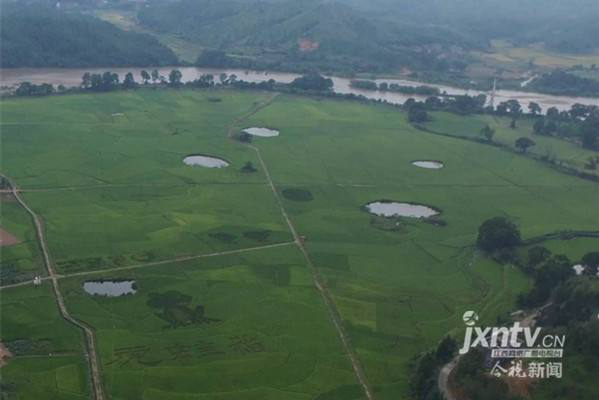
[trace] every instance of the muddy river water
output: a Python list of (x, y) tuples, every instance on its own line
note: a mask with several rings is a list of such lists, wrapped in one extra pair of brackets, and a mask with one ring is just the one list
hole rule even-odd
[[(137, 82), (141, 81), (140, 73), (143, 68), (132, 68), (90, 68), (70, 69), (24, 68), (0, 70), (0, 81), (2, 87), (9, 87), (25, 81), (37, 84), (44, 83), (61, 84), (68, 87), (77, 86), (81, 83), (81, 77), (85, 72), (96, 73), (101, 73), (107, 70), (117, 73), (122, 80), (126, 72), (133, 72)], [(157, 69), (161, 75), (167, 77), (171, 69), (176, 68), (182, 72), (182, 81), (194, 80), (205, 74), (214, 74), (216, 82), (221, 73), (234, 74), (240, 79), (250, 82), (260, 82), (272, 79), (282, 83), (288, 83), (299, 76), (293, 73), (253, 71), (230, 69), (212, 69), (189, 67), (163, 67)], [(599, 106), (599, 98), (560, 96), (513, 90), (497, 90), (495, 97), (495, 104), (512, 99), (518, 100), (526, 108), (529, 102), (536, 102), (545, 110), (550, 107), (555, 107), (561, 110), (566, 110), (576, 103)], [(402, 104), (409, 98), (424, 100), (425, 96), (410, 95), (395, 93), (364, 90), (352, 88), (350, 84), (350, 79), (332, 76), (334, 91), (343, 94), (351, 93), (364, 96), (371, 99), (384, 100), (393, 104)], [(442, 92), (452, 95), (468, 94), (473, 96), (484, 94), (490, 99), (490, 93), (473, 90), (467, 90), (444, 85), (426, 84), (414, 81), (398, 79), (381, 79), (376, 82), (386, 82), (409, 86), (419, 86), (424, 85), (438, 88)], [(149, 72), (155, 68), (144, 68)]]

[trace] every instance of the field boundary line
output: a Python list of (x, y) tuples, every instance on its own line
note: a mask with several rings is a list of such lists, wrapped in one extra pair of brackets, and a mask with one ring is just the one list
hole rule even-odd
[[(157, 188), (161, 189), (170, 188), (187, 188), (195, 186), (218, 185), (226, 186), (229, 185), (254, 185), (258, 186), (268, 184), (265, 182), (212, 182), (205, 182), (183, 183), (177, 185), (171, 184), (135, 184), (131, 183), (111, 184), (87, 185), (69, 186), (65, 186), (38, 188), (16, 189), (20, 193), (39, 193), (48, 192), (71, 191), (95, 190), (98, 189), (116, 189), (136, 187), (141, 188)], [(13, 194), (12, 190), (0, 189), (0, 194)]]
[[(94, 270), (62, 274), (56, 274), (57, 280), (76, 277), (129, 270), (137, 269), (183, 262), (206, 258), (230, 255), (262, 250), (293, 245), (295, 244), (295, 241), (284, 242), (252, 247), (209, 253), (178, 257), (146, 263), (135, 264), (131, 265)], [(29, 280), (21, 282), (0, 286), (1, 290), (30, 285), (33, 283)], [(40, 278), (43, 281), (52, 280), (52, 278), (48, 276)]]
[[(368, 400), (374, 400), (373, 392), (368, 382), (365, 374), (348, 336), (343, 326), (343, 321), (334, 301), (319, 272), (312, 261), (306, 248), (303, 239), (298, 233), (285, 208), (265, 162), (258, 147), (248, 143), (241, 143), (245, 146), (255, 151), (269, 185), (277, 202), (281, 213), (288, 226), (288, 227), (294, 238), (294, 242), (297, 246), (303, 255), (312, 275), (313, 281), (323, 300), (325, 306), (341, 341), (343, 347), (351, 363), (354, 373)], [(230, 127), (228, 131), (227, 137), (233, 141), (233, 130), (243, 121), (269, 105), (278, 97), (279, 93), (276, 93), (268, 99), (255, 107), (249, 112), (235, 121)]]
[(278, 243), (260, 246), (210, 253), (179, 257), (146, 263), (142, 263), (133, 265), (103, 269), (88, 271), (84, 271), (58, 275), (58, 278), (61, 279), (112, 272), (131, 270), (169, 264), (174, 263), (178, 263), (200, 259), (237, 254), (268, 249), (292, 245), (296, 242), (285, 242), (281, 243)]
[(45, 239), (43, 225), (41, 219), (26, 203), (21, 196), (15, 184), (11, 182), (9, 178), (0, 174), (3, 177), (8, 181), (12, 190), (12, 194), (21, 207), (25, 209), (30, 216), (34, 223), (39, 246), (42, 252), (43, 260), (48, 273), (48, 279), (51, 280), (54, 296), (63, 319), (80, 329), (84, 333), (86, 344), (85, 348), (90, 370), (93, 395), (96, 400), (104, 400), (104, 395), (99, 367), (98, 358), (94, 333), (91, 327), (84, 323), (72, 317), (67, 308), (60, 290), (58, 281), (58, 277), (53, 266), (47, 244)]

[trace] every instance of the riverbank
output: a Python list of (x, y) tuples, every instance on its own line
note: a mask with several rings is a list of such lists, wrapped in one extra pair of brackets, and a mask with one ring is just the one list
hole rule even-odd
[[(257, 83), (272, 80), (278, 83), (289, 83), (300, 76), (300, 74), (269, 71), (258, 71), (231, 69), (184, 67), (163, 67), (159, 68), (87, 68), (65, 69), (30, 68), (4, 69), (0, 70), (0, 85), (5, 91), (15, 87), (20, 82), (27, 81), (35, 84), (48, 83), (58, 86), (73, 87), (79, 86), (84, 73), (101, 73), (107, 70), (116, 73), (122, 78), (127, 72), (132, 72), (137, 82), (141, 82), (141, 71), (145, 70), (149, 72), (155, 69), (163, 76), (167, 76), (172, 69), (179, 69), (182, 74), (182, 82), (187, 82), (199, 79), (202, 75), (211, 74), (218, 80), (221, 74), (233, 75), (242, 80), (252, 83)], [(468, 95), (472, 96), (485, 95), (489, 104), (492, 100), (495, 105), (512, 99), (517, 100), (525, 106), (532, 102), (538, 103), (544, 112), (549, 108), (554, 107), (561, 111), (568, 110), (575, 104), (595, 105), (599, 107), (599, 98), (563, 96), (552, 95), (516, 90), (497, 90), (493, 97), (491, 92), (463, 89), (446, 85), (427, 83), (403, 79), (374, 79), (378, 83), (386, 82), (406, 86), (429, 86), (437, 89), (442, 93), (449, 95)], [(387, 102), (393, 104), (403, 104), (407, 99), (412, 98), (423, 101), (427, 96), (409, 95), (400, 93), (382, 92), (351, 88), (351, 79), (337, 76), (331, 76), (334, 92), (340, 94), (352, 94), (374, 100)]]

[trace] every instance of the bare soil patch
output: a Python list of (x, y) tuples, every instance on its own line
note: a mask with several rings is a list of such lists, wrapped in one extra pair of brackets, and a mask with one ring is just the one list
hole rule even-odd
[(0, 227), (0, 247), (2, 247), (14, 245), (20, 243), (20, 241), (14, 236), (7, 231)]
[(0, 368), (7, 364), (9, 358), (13, 357), (12, 356), (11, 352), (8, 350), (2, 342), (0, 342)]

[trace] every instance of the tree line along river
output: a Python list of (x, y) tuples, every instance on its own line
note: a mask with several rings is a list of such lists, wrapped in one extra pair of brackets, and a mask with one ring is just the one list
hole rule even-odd
[[(205, 74), (213, 74), (217, 80), (220, 74), (235, 75), (242, 80), (250, 82), (260, 82), (272, 79), (281, 83), (289, 83), (300, 75), (292, 73), (237, 70), (233, 69), (214, 69), (190, 67), (181, 67), (141, 68), (137, 67), (123, 68), (107, 68), (98, 68), (54, 69), (42, 68), (30, 68), (4, 69), (0, 70), (0, 83), (4, 90), (9, 87), (13, 87), (21, 82), (27, 81), (36, 84), (47, 83), (69, 87), (79, 86), (84, 73), (101, 73), (107, 70), (117, 73), (122, 79), (127, 72), (133, 72), (137, 82), (141, 81), (141, 70), (151, 71), (157, 69), (161, 75), (167, 76), (171, 69), (176, 68), (182, 72), (182, 82), (194, 80)], [(495, 94), (495, 105), (511, 99), (518, 100), (525, 108), (531, 101), (539, 104), (544, 111), (553, 106), (560, 110), (568, 110), (576, 103), (599, 106), (599, 98), (562, 96), (512, 90), (497, 90)], [(426, 96), (391, 92), (384, 92), (359, 89), (351, 86), (351, 79), (332, 76), (334, 84), (334, 91), (341, 94), (347, 94), (351, 93), (364, 96), (369, 99), (382, 100), (394, 104), (402, 104), (409, 98), (424, 100)], [(467, 94), (473, 96), (484, 94), (490, 101), (491, 93), (448, 86), (398, 79), (376, 79), (377, 83), (386, 82), (390, 84), (394, 83), (404, 86), (428, 86), (438, 88), (440, 92), (449, 95), (460, 95)]]

